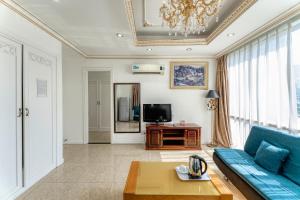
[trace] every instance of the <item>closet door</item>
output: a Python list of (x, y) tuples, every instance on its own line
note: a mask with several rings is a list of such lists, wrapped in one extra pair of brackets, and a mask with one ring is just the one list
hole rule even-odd
[(99, 109), (100, 104), (99, 97), (99, 84), (97, 80), (93, 81), (89, 81), (88, 84), (89, 110), (89, 131), (99, 131), (100, 127), (99, 122), (100, 124), (99, 116), (100, 118)]
[(22, 84), (21, 80), (22, 66), (22, 46), (0, 36), (0, 199), (5, 199), (9, 197), (19, 190), (22, 186), (22, 117), (21, 113), (22, 103)]
[(45, 53), (30, 47), (24, 45), (24, 52), (23, 56), (24, 62), (23, 68), (24, 80), (23, 82), (24, 86), (24, 140), (25, 149), (24, 153), (25, 165), (25, 185), (30, 186), (36, 182), (52, 170), (56, 165), (56, 110), (56, 58)]

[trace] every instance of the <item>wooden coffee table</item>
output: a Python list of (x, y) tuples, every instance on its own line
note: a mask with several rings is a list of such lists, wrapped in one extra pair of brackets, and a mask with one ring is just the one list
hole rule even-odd
[(175, 167), (181, 164), (187, 165), (187, 163), (173, 162), (146, 162), (132, 161), (123, 194), (123, 200), (193, 200), (232, 200), (233, 196), (231, 192), (211, 169), (207, 171), (211, 179), (210, 181), (181, 181), (177, 176), (175, 169)]

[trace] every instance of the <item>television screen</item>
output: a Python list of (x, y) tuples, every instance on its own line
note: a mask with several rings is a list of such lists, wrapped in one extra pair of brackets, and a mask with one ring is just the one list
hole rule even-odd
[(171, 106), (171, 104), (143, 104), (143, 121), (146, 122), (168, 122), (172, 121)]

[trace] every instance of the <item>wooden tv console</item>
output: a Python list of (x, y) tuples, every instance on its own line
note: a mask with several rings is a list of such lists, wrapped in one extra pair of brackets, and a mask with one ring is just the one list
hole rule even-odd
[(146, 145), (145, 149), (148, 150), (197, 150), (201, 149), (201, 128), (199, 125), (192, 123), (186, 123), (185, 125), (175, 124), (168, 124), (160, 125), (150, 124), (146, 125)]

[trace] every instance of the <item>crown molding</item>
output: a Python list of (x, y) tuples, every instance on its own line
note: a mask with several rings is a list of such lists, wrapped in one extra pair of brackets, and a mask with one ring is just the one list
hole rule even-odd
[[(0, 4), (4, 5), (30, 22), (61, 42), (73, 49), (85, 58), (88, 59), (214, 59), (223, 55), (227, 54), (244, 45), (254, 39), (281, 24), (300, 14), (300, 3), (273, 19), (264, 25), (260, 27), (244, 37), (233, 44), (224, 49), (215, 55), (207, 56), (171, 56), (149, 55), (89, 55), (79, 48), (73, 43), (64, 38), (63, 36), (51, 28), (45, 23), (18, 4), (11, 0), (0, 0)], [(225, 20), (229, 25), (244, 12), (254, 4), (258, 0), (245, 0), (245, 7), (239, 11), (236, 12), (240, 13), (234, 19), (231, 15)], [(188, 39), (183, 42), (174, 43), (171, 45), (199, 45), (199, 42), (195, 43), (194, 39)], [(134, 17), (127, 12), (127, 14), (131, 30), (134, 33), (136, 32), (135, 28)], [(132, 8), (131, 0), (125, 0), (126, 9)], [(158, 41), (158, 44), (150, 44), (155, 46), (168, 45), (163, 42), (165, 41)], [(149, 45), (148, 41), (142, 41), (140, 46), (145, 46)], [(135, 34), (133, 34), (133, 40), (136, 46), (140, 45), (136, 43), (137, 39)], [(218, 28), (214, 31), (222, 32), (227, 26), (224, 28)], [(221, 33), (216, 34), (214, 37)], [(227, 19), (231, 17), (231, 20)]]
[(221, 51), (214, 56), (217, 57), (217, 58), (221, 56), (229, 53), (235, 50), (248, 43), (254, 39), (262, 35), (276, 27), (284, 23), (300, 14), (300, 3), (296, 4), (298, 5), (292, 7), (283, 13), (274, 18), (262, 26), (253, 31), (231, 45)]
[(184, 60), (195, 59), (214, 59), (217, 57), (213, 56), (178, 56), (174, 55), (169, 56), (153, 55), (90, 55), (85, 58), (90, 59), (180, 59)]
[(256, 0), (244, 0), (241, 5), (232, 12), (216, 29), (208, 36), (207, 40), (208, 44), (211, 42), (220, 34), (228, 27), (238, 18), (253, 5), (258, 1)]
[(125, 7), (127, 15), (130, 28), (133, 36), (134, 44), (136, 46), (166, 46), (187, 45), (207, 45), (211, 42), (230, 25), (240, 16), (253, 5), (258, 1), (256, 0), (244, 0), (239, 7), (238, 7), (209, 35), (205, 38), (191, 39), (186, 39), (174, 40), (170, 39), (152, 40), (140, 40), (137, 38), (137, 34), (134, 16), (134, 11), (132, 3), (132, 0), (124, 0), (125, 4)]
[[(133, 11), (132, 2), (129, 0), (124, 0), (125, 7), (126, 9), (126, 13), (128, 20), (130, 29), (132, 33), (136, 33), (136, 27), (134, 18)], [(137, 45), (137, 36), (136, 34), (132, 34), (133, 40), (135, 45)], [(127, 12), (130, 11), (132, 12)]]
[(36, 17), (28, 11), (21, 6), (15, 2), (11, 0), (0, 0), (0, 5), (1, 3), (30, 22), (34, 25), (38, 27), (49, 34), (50, 35), (76, 51), (84, 57), (87, 57), (87, 54), (85, 53), (74, 44), (66, 39), (60, 34), (51, 28), (45, 23), (43, 21)]

